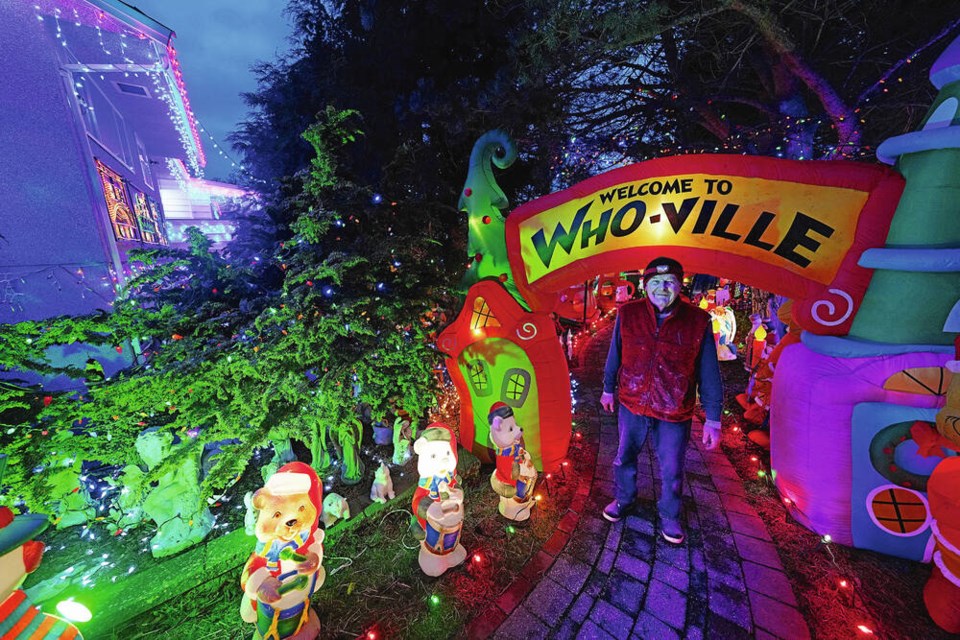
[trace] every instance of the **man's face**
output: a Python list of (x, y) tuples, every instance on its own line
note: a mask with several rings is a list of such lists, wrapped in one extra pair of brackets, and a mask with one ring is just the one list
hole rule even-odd
[(674, 274), (664, 274), (662, 275), (655, 275), (649, 278), (644, 285), (646, 293), (654, 306), (661, 311), (670, 306), (676, 299), (679, 294), (680, 288), (680, 281)]

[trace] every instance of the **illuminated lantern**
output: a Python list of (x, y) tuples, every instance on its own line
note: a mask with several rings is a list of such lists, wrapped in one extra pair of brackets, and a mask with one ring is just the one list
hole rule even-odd
[(461, 398), (460, 437), (462, 445), (485, 463), (495, 462), (487, 417), (492, 406), (499, 401), (508, 405), (524, 430), (524, 447), (530, 455), (534, 467), (542, 471), (554, 471), (565, 457), (571, 436), (571, 397), (569, 369), (551, 317), (545, 313), (526, 312), (497, 281), (481, 281), (469, 289), (462, 313), (440, 335), (437, 347), (447, 355), (446, 366)]
[[(32, 638), (83, 639), (79, 630), (67, 621), (41, 612), (33, 604), (25, 592), (19, 588), (25, 577), (39, 566), (44, 548), (43, 542), (31, 540), (47, 527), (48, 517), (37, 513), (14, 516), (8, 507), (2, 506), (0, 510), (0, 631), (4, 640), (26, 640)], [(7, 457), (0, 453), (0, 481), (5, 470)]]

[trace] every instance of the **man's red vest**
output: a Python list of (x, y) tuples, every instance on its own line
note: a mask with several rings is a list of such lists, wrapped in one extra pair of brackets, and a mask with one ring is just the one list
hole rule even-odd
[(678, 301), (675, 309), (658, 328), (655, 308), (647, 298), (624, 305), (620, 310), (621, 354), (621, 367), (619, 373), (619, 401), (633, 413), (671, 422), (682, 422), (692, 418), (695, 406), (697, 377), (696, 363), (710, 318), (709, 314), (688, 303)]

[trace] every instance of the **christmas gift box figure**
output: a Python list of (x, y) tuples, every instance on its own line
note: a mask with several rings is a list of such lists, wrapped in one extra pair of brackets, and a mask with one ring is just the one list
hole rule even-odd
[[(25, 578), (39, 566), (45, 545), (32, 539), (47, 527), (48, 521), (46, 516), (38, 514), (29, 514), (14, 516), (11, 509), (3, 505), (0, 509), (0, 635), (4, 639), (16, 640), (36, 638), (55, 640), (83, 639), (78, 629), (67, 621), (42, 613), (19, 587)], [(6, 456), (0, 453), (0, 481), (6, 466)]]
[(533, 492), (537, 478), (537, 472), (532, 463), (530, 455), (522, 446), (522, 428), (517, 424), (512, 408), (503, 402), (496, 402), (488, 414), (490, 429), (490, 438), (494, 446), (496, 455), (496, 469), (490, 479), (492, 488), (500, 497), (499, 512), (509, 520), (518, 521), (527, 520), (534, 505)]
[(435, 577), (462, 563), (466, 557), (466, 551), (460, 542), (464, 511), (462, 490), (457, 487), (456, 467), (457, 463), (456, 439), (451, 429), (443, 423), (431, 423), (413, 445), (418, 458), (418, 471), (420, 478), (412, 500), (412, 509), (424, 538), (421, 542), (419, 564), (425, 574)]
[(324, 531), (317, 528), (322, 506), (322, 487), (316, 474), (310, 466), (300, 462), (291, 462), (281, 467), (253, 496), (253, 506), (258, 512), (256, 527), (257, 546), (244, 568), (240, 583), (245, 595), (241, 610), (242, 620), (256, 624), (255, 640), (314, 640), (320, 633), (319, 618), (310, 606), (309, 598), (325, 581), (325, 571), (322, 565)]

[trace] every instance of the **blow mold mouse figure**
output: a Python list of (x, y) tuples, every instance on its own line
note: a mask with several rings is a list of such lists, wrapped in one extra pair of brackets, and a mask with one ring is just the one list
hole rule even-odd
[(537, 479), (537, 472), (532, 463), (530, 455), (522, 446), (522, 430), (516, 421), (512, 408), (503, 402), (497, 402), (491, 407), (488, 417), (490, 428), (490, 438), (494, 446), (496, 455), (496, 469), (489, 480), (493, 489), (500, 497), (498, 510), (505, 518), (515, 521), (527, 520), (536, 501), (532, 498)]
[(243, 620), (257, 625), (253, 640), (314, 640), (320, 633), (320, 620), (310, 605), (309, 598), (325, 581), (325, 571), (322, 566), (324, 530), (318, 528), (318, 521), (323, 506), (321, 482), (311, 467), (301, 462), (291, 462), (281, 467), (253, 497), (253, 506), (258, 512), (256, 524), (257, 546), (244, 568), (240, 583), (245, 595), (240, 609)]
[[(63, 619), (43, 613), (34, 605), (24, 591), (19, 588), (27, 575), (37, 569), (42, 559), (44, 543), (32, 540), (48, 526), (48, 518), (44, 515), (36, 514), (14, 515), (11, 509), (0, 505), (0, 635), (5, 640), (25, 640), (37, 638), (53, 640), (82, 640), (82, 636), (76, 627)], [(7, 457), (0, 453), (0, 481), (6, 468)]]

